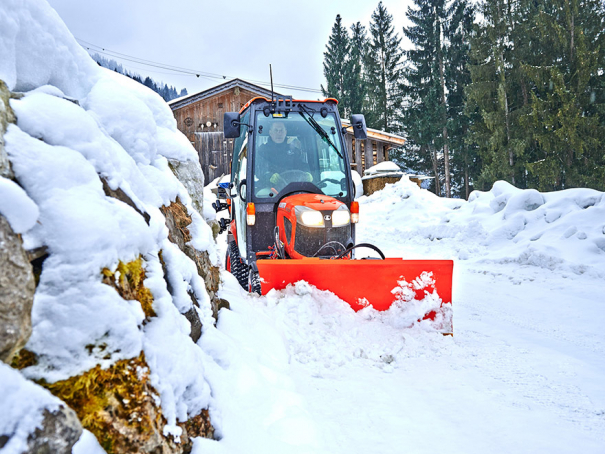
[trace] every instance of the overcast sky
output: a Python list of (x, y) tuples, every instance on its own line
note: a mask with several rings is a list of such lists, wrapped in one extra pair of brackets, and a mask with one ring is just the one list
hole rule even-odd
[[(229, 78), (238, 77), (252, 82), (269, 81), (269, 64), (272, 64), (274, 83), (318, 89), (324, 81), (322, 65), (324, 52), (336, 15), (340, 13), (346, 28), (358, 20), (367, 28), (378, 1), (322, 0), (291, 1), (245, 0), (211, 1), (203, 0), (174, 0), (170, 1), (150, 0), (49, 0), (75, 37), (110, 51), (168, 65), (191, 69), (196, 71), (223, 75)], [(220, 79), (180, 74), (105, 55), (121, 63), (127, 69), (174, 86), (179, 91), (186, 87), (190, 95), (221, 83)], [(394, 19), (395, 31), (402, 37), (402, 28), (406, 23), (405, 13), (412, 0), (384, 0), (383, 3)], [(279, 89), (282, 93), (314, 99), (321, 97), (318, 93)]]

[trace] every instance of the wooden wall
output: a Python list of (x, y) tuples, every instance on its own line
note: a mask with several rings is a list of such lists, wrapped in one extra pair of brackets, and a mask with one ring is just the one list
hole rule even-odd
[(362, 177), (365, 170), (381, 162), (388, 160), (388, 151), (391, 145), (382, 141), (369, 138), (365, 140), (357, 140), (348, 132), (345, 136), (345, 142), (351, 165), (351, 169), (357, 171)]
[[(236, 112), (240, 110), (243, 105), (259, 94), (237, 87), (220, 93), (216, 95), (185, 106), (173, 112), (177, 121), (177, 126), (189, 139), (193, 144), (195, 141), (195, 132), (212, 132), (223, 131), (223, 116), (225, 112)], [(211, 123), (210, 127), (207, 126), (207, 122)]]
[[(190, 104), (173, 111), (177, 124), (178, 129), (185, 134), (197, 151), (207, 184), (219, 176), (230, 172), (230, 165), (233, 149), (233, 139), (224, 139), (223, 132), (223, 118), (225, 112), (237, 112), (251, 99), (260, 95), (238, 87), (228, 90)], [(206, 124), (210, 122), (210, 127)]]

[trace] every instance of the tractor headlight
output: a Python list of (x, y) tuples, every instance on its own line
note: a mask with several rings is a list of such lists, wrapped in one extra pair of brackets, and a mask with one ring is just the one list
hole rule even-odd
[(298, 222), (308, 227), (324, 227), (324, 223), (323, 216), (321, 212), (304, 206), (295, 206), (295, 214)]
[(333, 212), (332, 217), (332, 226), (337, 227), (347, 225), (350, 223), (350, 213), (346, 206), (347, 205), (343, 205)]

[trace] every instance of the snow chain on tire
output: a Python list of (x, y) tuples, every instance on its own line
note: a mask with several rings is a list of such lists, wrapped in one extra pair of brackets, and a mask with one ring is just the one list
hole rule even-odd
[(249, 274), (250, 275), (249, 280), (249, 292), (251, 293), (255, 293), (259, 295), (261, 295), (261, 285), (260, 276), (257, 270), (256, 272), (251, 271)]
[(229, 257), (231, 268), (230, 272), (236, 277), (240, 285), (244, 290), (248, 291), (249, 277), (248, 267), (241, 259), (238, 247), (235, 241), (231, 241), (229, 245), (227, 253)]

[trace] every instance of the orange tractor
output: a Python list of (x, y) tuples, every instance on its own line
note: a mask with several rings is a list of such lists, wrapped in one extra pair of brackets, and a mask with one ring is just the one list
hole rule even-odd
[[(224, 113), (224, 137), (234, 139), (230, 182), (218, 184), (219, 199), (214, 205), (217, 210), (229, 209), (230, 218), (221, 220), (222, 230), (229, 229), (226, 267), (247, 291), (265, 294), (272, 289), (284, 289), (287, 285), (303, 280), (323, 290), (330, 290), (357, 311), (370, 305), (377, 310), (387, 310), (394, 304), (410, 304), (412, 299), (421, 301), (428, 296), (441, 302), (419, 317), (434, 320), (442, 310), (451, 313), (452, 274), (453, 262), (449, 260), (405, 260), (398, 258), (386, 258), (378, 248), (369, 244), (355, 244), (355, 228), (360, 218), (358, 202), (354, 201), (355, 189), (350, 170), (349, 154), (345, 148), (344, 133), (335, 98), (322, 101), (293, 100), (290, 96), (278, 99), (254, 98), (238, 112)], [(368, 138), (364, 115), (352, 115), (351, 122), (354, 136), (358, 141)], [(360, 247), (370, 248), (379, 258), (354, 258)], [(445, 333), (452, 333), (451, 317), (441, 318), (445, 321), (439, 329)]]

